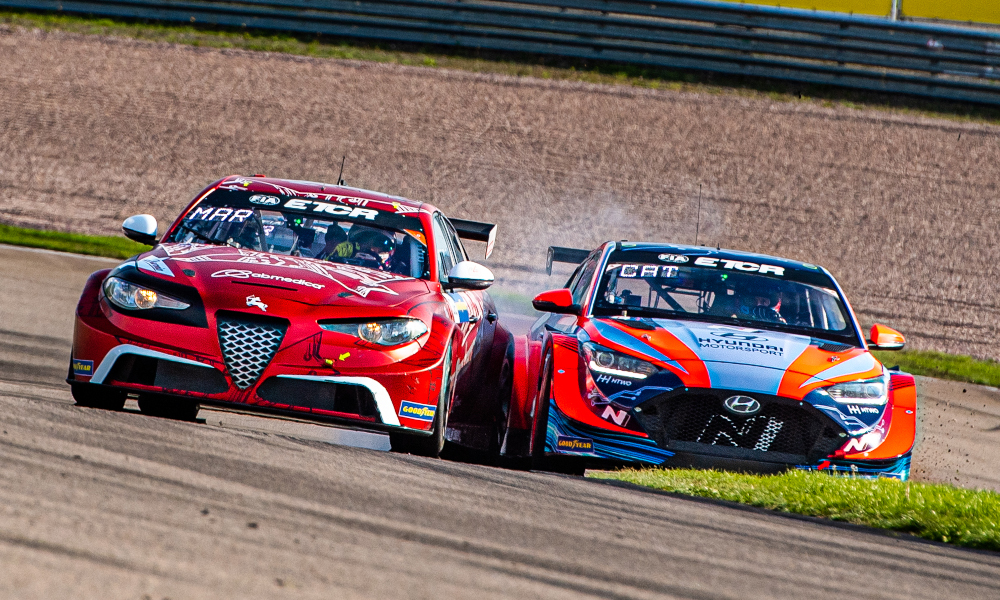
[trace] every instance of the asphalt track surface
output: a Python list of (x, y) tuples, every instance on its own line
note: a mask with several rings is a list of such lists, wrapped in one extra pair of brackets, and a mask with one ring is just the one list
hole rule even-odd
[[(0, 597), (13, 598), (441, 598), (837, 598), (1000, 598), (1000, 557), (873, 531), (573, 477), (501, 469), (387, 453), (383, 437), (294, 422), (202, 410), (196, 424), (142, 416), (131, 406), (118, 413), (75, 407), (64, 381), (71, 337), (72, 311), (86, 274), (113, 261), (0, 246), (0, 482)], [(989, 403), (965, 438), (971, 453), (991, 444), (986, 430), (1000, 420), (1000, 401), (986, 388), (962, 391), (942, 382), (933, 393), (942, 402), (972, 398)], [(947, 421), (955, 414), (932, 409), (931, 415)], [(961, 471), (964, 483), (973, 483), (971, 471)]]

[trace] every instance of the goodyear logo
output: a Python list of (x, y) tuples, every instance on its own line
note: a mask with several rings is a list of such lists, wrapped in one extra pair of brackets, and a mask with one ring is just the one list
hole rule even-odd
[(580, 438), (564, 436), (558, 436), (557, 441), (557, 450), (569, 452), (593, 452), (593, 440), (589, 438)]
[(436, 406), (419, 404), (407, 401), (403, 401), (399, 410), (398, 416), (425, 421), (433, 421), (436, 411)]
[(87, 376), (93, 376), (93, 361), (77, 360), (72, 360), (72, 368), (74, 375)]

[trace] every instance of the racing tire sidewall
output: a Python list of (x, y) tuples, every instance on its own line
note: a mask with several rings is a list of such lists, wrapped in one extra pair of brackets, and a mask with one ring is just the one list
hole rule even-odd
[(392, 432), (389, 434), (391, 451), (405, 453), (434, 458), (439, 457), (444, 448), (452, 388), (451, 376), (452, 368), (452, 347), (450, 342), (445, 354), (442, 370), (441, 387), (432, 428), (432, 434), (426, 437), (403, 433)]
[(78, 406), (89, 408), (95, 408), (107, 410), (123, 410), (126, 400), (126, 392), (119, 390), (106, 388), (89, 384), (76, 383), (71, 385), (71, 393)]
[(538, 408), (533, 425), (531, 456), (532, 469), (538, 471), (544, 471), (576, 476), (584, 476), (586, 468), (586, 463), (583, 459), (570, 456), (546, 456), (545, 449), (548, 427), (548, 420), (553, 372), (554, 357), (550, 348), (543, 363), (542, 378), (537, 404)]
[(144, 415), (184, 421), (194, 421), (199, 411), (198, 403), (180, 398), (166, 397), (151, 395), (141, 395), (138, 400), (139, 409)]
[(547, 351), (543, 363), (535, 414), (532, 425), (531, 453), (532, 459), (541, 460), (545, 459), (545, 447), (547, 432), (549, 404), (551, 393), (553, 354)]

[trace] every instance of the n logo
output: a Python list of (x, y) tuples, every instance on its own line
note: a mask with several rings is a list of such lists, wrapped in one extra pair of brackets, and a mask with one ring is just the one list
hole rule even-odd
[(623, 426), (628, 421), (629, 415), (626, 410), (617, 411), (609, 405), (605, 409), (604, 413), (602, 414), (602, 418), (612, 420), (616, 425)]
[(857, 438), (853, 438), (844, 446), (842, 450), (845, 454), (850, 453), (855, 453), (871, 451), (879, 445), (882, 441), (882, 432), (879, 428)]
[(783, 422), (768, 416), (762, 415), (748, 418), (737, 423), (727, 416), (721, 414), (717, 414), (712, 416), (695, 442), (719, 446), (729, 446), (767, 452), (783, 427)]

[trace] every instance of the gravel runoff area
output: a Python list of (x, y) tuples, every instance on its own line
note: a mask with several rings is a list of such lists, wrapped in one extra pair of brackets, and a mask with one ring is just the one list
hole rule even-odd
[(0, 37), (0, 223), (110, 235), (129, 214), (146, 211), (168, 221), (208, 182), (232, 173), (334, 181), (344, 154), (350, 184), (432, 202), (453, 216), (498, 222), (501, 234), (491, 264), (505, 288), (527, 295), (563, 282), (540, 271), (548, 244), (592, 247), (608, 238), (694, 242), (699, 199), (702, 194), (700, 242), (784, 256), (829, 266), (845, 287), (866, 327), (876, 320), (904, 331), (912, 346), (1000, 359), (996, 232), (1000, 216), (996, 191), (1000, 161), (997, 127), (879, 111), (743, 98), (473, 74), (434, 69), (199, 48), (7, 28)]

